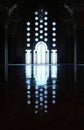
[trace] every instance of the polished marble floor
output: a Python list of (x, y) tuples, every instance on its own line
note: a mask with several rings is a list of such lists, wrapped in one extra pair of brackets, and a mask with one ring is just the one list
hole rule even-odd
[[(8, 130), (31, 130), (35, 129), (40, 130), (44, 130), (49, 129), (47, 130), (59, 129), (57, 130), (63, 129), (67, 129), (69, 130), (77, 128), (84, 129), (84, 66), (82, 65), (78, 65), (77, 68), (77, 74), (75, 78), (74, 75), (74, 66), (72, 65), (61, 64), (57, 65), (9, 65), (8, 70), (8, 82), (5, 82), (4, 77), (4, 66), (0, 66), (0, 88), (1, 114), (1, 118), (3, 130), (7, 129)], [(75, 82), (73, 81), (76, 80)]]

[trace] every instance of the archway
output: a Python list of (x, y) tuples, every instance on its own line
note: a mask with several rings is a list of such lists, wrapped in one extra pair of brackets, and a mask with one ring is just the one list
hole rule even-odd
[[(34, 24), (34, 28), (32, 28), (32, 21), (29, 19), (28, 18), (27, 25), (27, 29), (26, 27), (27, 33), (27, 38), (26, 51), (25, 60), (27, 64), (57, 64), (57, 44), (56, 25), (57, 25), (56, 20), (52, 21), (51, 22), (51, 27), (50, 27), (49, 22), (50, 24), (48, 17), (48, 11), (41, 8), (42, 9), (39, 9), (34, 12), (35, 16), (34, 18), (35, 22)], [(31, 29), (34, 35), (34, 37), (32, 37), (31, 31)], [(49, 26), (50, 28), (49, 30)]]
[(49, 64), (49, 49), (48, 51), (47, 46), (45, 42), (41, 41), (37, 43), (35, 47), (34, 54), (34, 64)]

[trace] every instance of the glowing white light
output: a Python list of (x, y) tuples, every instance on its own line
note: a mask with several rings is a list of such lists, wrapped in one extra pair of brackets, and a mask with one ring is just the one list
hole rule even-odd
[(31, 98), (31, 96), (29, 95), (26, 96), (29, 98)]
[[(45, 85), (47, 81), (49, 74), (49, 66), (42, 66), (40, 65), (35, 68), (34, 69), (34, 75), (36, 78), (35, 77), (36, 83), (37, 86), (41, 85)], [(42, 94), (43, 90), (44, 89), (39, 89), (39, 92), (40, 96), (43, 96), (43, 92)], [(40, 63), (41, 58), (40, 57), (40, 53), (38, 56), (39, 59), (38, 59)], [(40, 51), (40, 50), (39, 49), (39, 51)]]
[(38, 17), (35, 17), (35, 20), (38, 20)]
[(30, 91), (27, 91), (27, 94), (30, 94)]
[[(46, 60), (45, 53), (46, 55), (46, 44), (44, 42), (40, 41), (37, 45), (38, 45), (37, 48), (37, 60), (39, 64), (44, 64)], [(44, 67), (44, 69), (45, 69), (45, 68)]]
[(40, 103), (40, 106), (43, 106), (43, 103)]
[(56, 95), (53, 95), (52, 97), (53, 99), (56, 98)]
[(38, 108), (38, 105), (36, 105), (35, 108)]
[(44, 38), (44, 41), (47, 42), (49, 40), (46, 38)]
[(30, 47), (30, 44), (28, 42), (27, 47)]
[(46, 27), (43, 29), (46, 31), (49, 29)]
[(43, 28), (43, 25), (40, 25), (40, 28)]
[(40, 96), (36, 95), (34, 96), (37, 98)]
[(44, 17), (44, 20), (48, 20), (48, 17)]
[(37, 28), (36, 26), (35, 31), (38, 31), (38, 27)]
[(36, 10), (35, 15), (38, 15), (38, 12)]
[(38, 24), (38, 22), (35, 22), (36, 27)]
[(38, 95), (43, 96), (43, 94), (41, 93)]
[[(53, 78), (57, 78), (57, 65), (53, 66), (55, 65), (51, 66), (51, 77)], [(55, 64), (57, 63), (57, 54), (55, 53), (52, 54), (53, 60), (52, 58), (52, 63)]]
[(30, 33), (27, 33), (27, 36), (30, 36)]
[(43, 30), (40, 30), (41, 35), (43, 32)]
[(46, 11), (43, 13), (46, 15), (49, 13)]
[(44, 33), (44, 36), (47, 36), (48, 34), (49, 33)]
[(56, 25), (56, 22), (53, 22), (52, 25)]
[[(54, 85), (53, 84), (52, 89), (56, 89), (56, 85)], [(53, 79), (54, 82), (52, 83), (56, 83), (55, 79), (54, 81)]]
[(40, 97), (40, 101), (43, 102), (43, 97)]
[(46, 104), (49, 102), (46, 100), (43, 102)]
[(27, 27), (27, 31), (30, 31), (30, 27)]
[(39, 100), (35, 101), (35, 105), (36, 104), (40, 103), (37, 101)]
[(53, 36), (56, 36), (56, 33), (52, 33)]
[(42, 21), (44, 20), (39, 20), (40, 23), (44, 22)]
[(47, 94), (48, 93), (46, 89), (44, 92), (44, 94)]
[(53, 90), (52, 93), (53, 95), (56, 94), (56, 91)]
[(52, 103), (55, 104), (57, 102), (54, 100), (52, 100)]
[(51, 29), (54, 31), (57, 29), (54, 27)]
[(51, 45), (54, 47), (56, 47), (56, 44), (54, 43)]
[(36, 43), (38, 40), (38, 38), (35, 38)]
[(44, 37), (41, 35), (40, 38), (41, 39)]
[(38, 33), (35, 33), (35, 36), (38, 36)]
[(44, 98), (47, 98), (47, 95), (44, 95)]
[(46, 105), (44, 105), (44, 108), (48, 108), (48, 106)]
[(30, 89), (30, 85), (29, 86), (28, 84), (27, 89)]
[[(57, 55), (56, 50), (50, 50), (52, 51), (51, 56), (51, 62), (52, 64), (56, 64), (57, 62)], [(57, 65), (56, 67), (52, 66), (53, 67), (55, 68), (51, 69), (53, 72), (54, 74), (57, 69)], [(56, 74), (55, 73), (55, 75), (56, 75)]]
[(30, 22), (27, 22), (28, 27), (30, 24)]
[[(29, 86), (30, 82), (29, 78), (28, 80), (27, 78), (26, 83), (29, 85), (27, 87)], [(26, 74), (26, 76), (27, 76), (27, 75)], [(29, 88), (27, 88), (27, 89), (28, 89)]]
[(44, 91), (42, 90), (44, 89), (40, 89), (40, 92)]
[(30, 38), (27, 38), (28, 43), (30, 40)]
[(38, 86), (35, 86), (35, 89), (38, 90)]
[(31, 104), (31, 102), (29, 101), (27, 101), (27, 104)]
[[(31, 66), (25, 66), (26, 78), (29, 78), (31, 75)], [(29, 61), (30, 59), (30, 56), (27, 52), (26, 54), (26, 63), (29, 64), (31, 62)], [(29, 83), (31, 83), (27, 81), (29, 80), (26, 80), (26, 83)], [(28, 86), (29, 86), (29, 85), (28, 84)], [(28, 59), (28, 58), (29, 58), (29, 59)]]
[(46, 22), (44, 22), (44, 25), (47, 26), (49, 24)]
[(38, 94), (38, 91), (35, 91), (35, 94)]
[(55, 42), (56, 40), (56, 38), (53, 38), (52, 41)]
[(45, 110), (45, 113), (47, 113), (47, 110)]

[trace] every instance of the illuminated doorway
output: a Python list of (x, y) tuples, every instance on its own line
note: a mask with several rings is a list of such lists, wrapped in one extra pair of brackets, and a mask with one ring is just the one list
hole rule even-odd
[[(56, 20), (54, 20), (49, 22), (49, 18), (48, 15), (49, 17), (48, 11), (41, 8), (41, 9), (36, 10), (34, 13), (35, 17), (34, 18), (34, 23), (32, 23), (32, 22), (29, 18), (28, 16), (28, 20), (26, 24), (27, 25), (26, 32), (27, 30), (26, 34), (27, 38), (26, 36), (26, 47), (25, 51), (26, 49), (25, 60), (26, 64), (57, 64), (57, 42), (56, 25), (57, 25)], [(50, 26), (49, 24), (51, 22)]]
[(35, 47), (34, 54), (34, 64), (49, 64), (49, 49), (48, 51), (47, 46), (45, 42), (41, 41), (37, 43)]

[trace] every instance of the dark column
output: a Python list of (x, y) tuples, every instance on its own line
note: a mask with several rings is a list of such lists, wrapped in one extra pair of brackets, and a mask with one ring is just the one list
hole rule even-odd
[(73, 16), (73, 25), (74, 37), (74, 83), (76, 86), (77, 78), (77, 38), (76, 25), (74, 17), (74, 14)]
[(8, 81), (8, 25), (5, 25), (5, 81)]
[(17, 4), (15, 4), (10, 8), (8, 9), (7, 16), (5, 23), (6, 23), (5, 26), (5, 81), (8, 81), (8, 26), (12, 12), (14, 11), (17, 6)]
[(51, 49), (49, 49), (49, 64), (51, 64)]
[(74, 10), (71, 8), (66, 4), (64, 6), (71, 15), (71, 18), (73, 26), (73, 31), (74, 35), (73, 33), (74, 37), (74, 84), (76, 87), (77, 77), (77, 33), (76, 35), (77, 31), (76, 33), (76, 28), (75, 15)]

